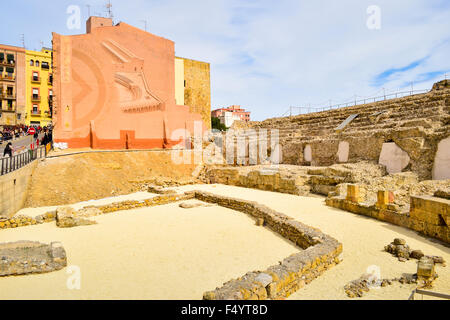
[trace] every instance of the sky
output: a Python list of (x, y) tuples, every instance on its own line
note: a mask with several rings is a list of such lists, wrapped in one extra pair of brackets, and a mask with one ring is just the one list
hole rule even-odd
[[(143, 29), (146, 21), (147, 31), (174, 41), (177, 56), (209, 62), (211, 66), (211, 83), (212, 109), (234, 105), (240, 105), (251, 112), (251, 120), (262, 120), (283, 115), (292, 106), (317, 108), (354, 100), (402, 91), (430, 89), (434, 82), (450, 77), (450, 1), (446, 0), (304, 0), (115, 0), (111, 0), (115, 23), (122, 21)], [(8, 3), (8, 13), (1, 16), (0, 43), (21, 46), (23, 33), (26, 49), (39, 50), (42, 46), (51, 47), (51, 31), (66, 35), (84, 33), (89, 10), (91, 15), (103, 16), (107, 15), (104, 0), (57, 0), (16, 0)], [(67, 24), (74, 11), (67, 11), (72, 6), (79, 6), (82, 26), (77, 29)]]

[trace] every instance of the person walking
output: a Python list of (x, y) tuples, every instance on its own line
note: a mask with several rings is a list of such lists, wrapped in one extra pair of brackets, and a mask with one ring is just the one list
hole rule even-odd
[(4, 150), (3, 156), (6, 157), (4, 156), (9, 155), (9, 157), (12, 157), (12, 144), (10, 141), (6, 146)]

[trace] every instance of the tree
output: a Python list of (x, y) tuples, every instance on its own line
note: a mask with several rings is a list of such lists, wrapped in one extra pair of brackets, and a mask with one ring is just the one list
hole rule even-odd
[(223, 124), (221, 123), (219, 118), (215, 117), (211, 117), (211, 123), (212, 129), (216, 129), (222, 131), (226, 131), (227, 129), (227, 127)]

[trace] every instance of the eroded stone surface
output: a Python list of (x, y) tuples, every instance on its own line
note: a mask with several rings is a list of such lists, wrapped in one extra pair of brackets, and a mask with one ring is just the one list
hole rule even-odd
[(67, 206), (65, 207), (59, 207), (56, 211), (56, 226), (62, 228), (68, 228), (72, 227), (89, 225), (96, 224), (96, 222), (91, 220), (85, 219), (78, 215), (76, 211), (72, 208)]
[(31, 241), (16, 241), (18, 242), (2, 243), (0, 245), (0, 276), (21, 275), (32, 273), (41, 273), (59, 270), (67, 266), (67, 261), (65, 249), (60, 242), (52, 242), (51, 244), (47, 244)]

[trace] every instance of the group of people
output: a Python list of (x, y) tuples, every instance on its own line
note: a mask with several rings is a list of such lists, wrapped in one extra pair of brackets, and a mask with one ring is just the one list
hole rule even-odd
[[(52, 142), (53, 139), (52, 134), (52, 127), (50, 126), (43, 127), (39, 126), (34, 126), (35, 132), (33, 136), (33, 140), (32, 144), (33, 146), (46, 145)], [(12, 126), (4, 127), (0, 134), (3, 136), (11, 135), (13, 140), (13, 138), (17, 138), (28, 135), (29, 130), (30, 126), (22, 125)], [(14, 150), (11, 140), (6, 145), (3, 152), (3, 157), (7, 156), (12, 157)], [(39, 139), (39, 135), (44, 131), (44, 135), (40, 141)]]
[[(8, 125), (2, 126), (4, 127), (0, 129), (0, 135), (5, 139), (8, 137), (12, 138), (10, 139), (18, 138), (22, 136), (26, 136), (29, 128), (31, 126), (28, 126), (23, 124), (21, 125)], [(43, 129), (39, 126), (35, 129), (38, 130), (38, 127), (41, 131)]]

